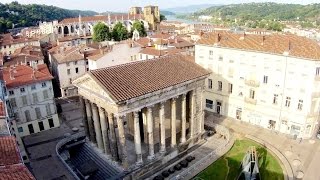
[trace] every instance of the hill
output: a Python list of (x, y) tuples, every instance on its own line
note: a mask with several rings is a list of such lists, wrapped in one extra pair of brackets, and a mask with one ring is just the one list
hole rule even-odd
[(211, 16), (223, 19), (235, 19), (235, 18), (243, 20), (250, 20), (254, 21), (258, 20), (278, 20), (283, 21), (288, 20), (311, 21), (320, 20), (320, 4), (311, 4), (307, 5), (293, 4), (264, 3), (247, 3), (245, 4), (236, 4), (219, 6), (215, 7), (211, 7), (194, 13), (192, 16), (197, 17), (201, 15), (211, 15)]
[(19, 4), (18, 2), (10, 2), (12, 3), (4, 4), (0, 3), (0, 33), (4, 33), (14, 25), (14, 27), (19, 27), (36, 26), (39, 21), (46, 21), (61, 20), (65, 18), (76, 17), (80, 16), (92, 16), (97, 14), (96, 12), (92, 11), (69, 10), (52, 6), (32, 4), (26, 5)]
[(220, 5), (208, 4), (200, 4), (198, 5), (193, 5), (177, 7), (169, 8), (163, 10), (168, 11), (175, 13), (176, 14), (182, 14), (193, 13), (200, 10), (208, 8), (209, 7), (218, 6)]
[(161, 10), (160, 13), (166, 16), (169, 15), (175, 15), (175, 13), (169, 11), (163, 10)]

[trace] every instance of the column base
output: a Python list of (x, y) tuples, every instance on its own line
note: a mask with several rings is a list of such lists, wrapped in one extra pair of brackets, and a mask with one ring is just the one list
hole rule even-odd
[(155, 159), (155, 155), (150, 155), (146, 158), (149, 160), (151, 160)]
[(159, 153), (162, 155), (164, 155), (166, 153), (166, 149), (160, 149)]
[(181, 142), (182, 144), (186, 142), (186, 138), (181, 138), (180, 140), (180, 144)]

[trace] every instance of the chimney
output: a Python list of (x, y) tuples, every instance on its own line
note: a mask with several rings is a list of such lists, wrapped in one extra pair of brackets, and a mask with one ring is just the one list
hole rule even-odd
[(262, 36), (262, 41), (261, 45), (264, 45), (264, 43), (266, 39), (265, 35)]
[(14, 73), (12, 68), (10, 66), (9, 72), (10, 80), (14, 80), (15, 78), (14, 79), (14, 74), (12, 73)]

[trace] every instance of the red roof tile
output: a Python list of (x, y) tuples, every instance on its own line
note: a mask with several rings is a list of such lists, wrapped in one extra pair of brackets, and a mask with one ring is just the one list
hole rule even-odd
[(140, 96), (159, 90), (182, 83), (188, 81), (209, 75), (209, 72), (197, 64), (185, 59), (185, 56), (181, 55), (173, 55), (151, 60), (141, 61), (134, 62), (111, 67), (103, 68), (91, 71), (89, 73), (96, 81), (104, 87), (106, 91), (110, 93), (114, 100), (118, 102), (124, 101), (132, 98)]
[[(47, 64), (41, 64), (37, 66), (37, 71), (36, 69), (34, 74), (33, 71), (32, 67), (24, 65), (19, 65), (14, 67), (13, 69), (9, 67), (3, 69), (3, 77), (5, 81), (6, 87), (9, 88), (18, 87), (23, 85), (32, 84), (38, 82), (50, 80), (54, 79), (53, 78), (48, 69), (46, 65)], [(11, 71), (13, 78), (10, 78), (10, 72), (8, 71)]]
[[(198, 44), (211, 45), (217, 44), (221, 47), (233, 48), (236, 49), (253, 51), (257, 51), (275, 54), (279, 54), (282, 55), (285, 51), (289, 52), (289, 56), (314, 59), (315, 60), (320, 60), (320, 45), (314, 40), (303, 37), (292, 35), (280, 35), (276, 34), (272, 35), (253, 35), (249, 34), (249, 35), (230, 33), (225, 32), (223, 33), (220, 32), (220, 38), (218, 38), (218, 32), (209, 33), (202, 35), (202, 38), (198, 42)], [(217, 40), (220, 39), (220, 42)]]
[(7, 166), (3, 167), (0, 167), (0, 180), (35, 180), (34, 176), (32, 175), (25, 165), (21, 164), (16, 164), (18, 165), (12, 165), (8, 167)]
[(170, 55), (177, 54), (183, 52), (182, 50), (174, 48), (172, 48), (160, 50), (153, 48), (146, 47), (148, 48), (144, 48), (138, 53), (145, 54), (155, 56), (161, 56)]
[(3, 136), (5, 137), (0, 137), (0, 166), (4, 166), (21, 163), (21, 160), (18, 148), (15, 137), (11, 136)]

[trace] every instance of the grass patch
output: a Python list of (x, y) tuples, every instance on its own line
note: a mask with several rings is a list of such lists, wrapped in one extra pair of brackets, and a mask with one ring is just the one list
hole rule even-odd
[(275, 157), (264, 147), (262, 145), (250, 140), (246, 139), (236, 140), (232, 148), (223, 156), (213, 163), (207, 168), (197, 175), (196, 178), (199, 178), (207, 180), (213, 179), (216, 180), (235, 180), (239, 176), (240, 172), (239, 168), (243, 158), (250, 145), (251, 146), (255, 146), (258, 153), (259, 168), (260, 174), (262, 180), (283, 180), (284, 176), (280, 165), (277, 158)]

